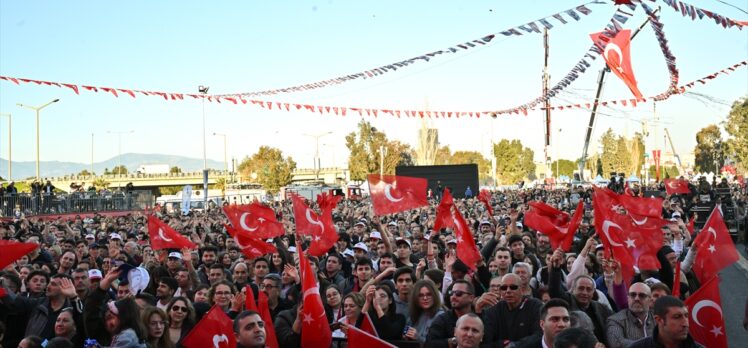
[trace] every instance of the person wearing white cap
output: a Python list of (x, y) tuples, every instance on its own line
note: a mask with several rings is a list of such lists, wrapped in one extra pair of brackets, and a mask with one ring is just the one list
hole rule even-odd
[(365, 243), (361, 242), (357, 242), (353, 247), (353, 250), (354, 256), (356, 260), (360, 260), (362, 258), (367, 257), (368, 252), (369, 252), (368, 248)]
[(396, 241), (397, 250), (396, 252), (398, 259), (397, 263), (399, 267), (403, 266), (414, 267), (414, 265), (410, 258), (412, 254), (411, 246), (411, 242), (406, 238), (397, 238)]

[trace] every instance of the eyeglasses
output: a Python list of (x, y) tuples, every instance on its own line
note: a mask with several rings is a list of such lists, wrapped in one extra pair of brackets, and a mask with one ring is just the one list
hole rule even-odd
[(172, 311), (178, 311), (186, 313), (190, 311), (189, 310), (188, 307), (174, 306), (171, 307)]
[(650, 295), (643, 293), (629, 292), (628, 295), (631, 298), (636, 298), (645, 299), (649, 297)]
[(502, 285), (498, 288), (502, 291), (505, 291), (509, 289), (510, 290), (515, 291), (519, 289), (519, 287), (520, 286), (512, 284), (514, 285)]
[(217, 296), (228, 296), (233, 294), (229, 291), (225, 291), (227, 292), (215, 292), (214, 294)]
[(430, 298), (434, 296), (430, 293), (419, 293), (418, 296), (420, 298)]
[(451, 296), (461, 297), (464, 295), (473, 295), (472, 293), (459, 290), (451, 290), (453, 291), (449, 291), (448, 295)]

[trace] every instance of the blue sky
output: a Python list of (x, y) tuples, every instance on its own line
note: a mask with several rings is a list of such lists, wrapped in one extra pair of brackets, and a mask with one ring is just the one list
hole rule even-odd
[[(495, 33), (585, 3), (581, 1), (306, 1), (137, 1), (121, 3), (90, 1), (6, 1), (0, 2), (0, 75), (88, 85), (195, 94), (198, 85), (209, 85), (211, 93), (247, 92), (292, 86), (363, 71)], [(0, 112), (13, 114), (13, 161), (35, 160), (35, 126), (33, 113), (14, 104), (40, 105), (56, 97), (62, 100), (41, 112), (41, 159), (89, 163), (93, 132), (95, 162), (117, 156), (117, 138), (107, 131), (136, 131), (123, 137), (122, 152), (157, 153), (202, 157), (202, 109), (199, 101), (165, 101), (156, 97), (111, 96), (29, 84), (19, 86), (0, 80)], [(261, 98), (269, 101), (414, 110), (492, 110), (515, 106), (540, 96), (542, 65), (542, 34), (507, 38), (499, 37), (487, 46), (422, 63), (377, 77), (318, 90)], [(355, 129), (359, 116), (344, 117), (304, 112), (269, 111), (252, 106), (206, 103), (208, 158), (223, 160), (223, 138), (211, 136), (213, 132), (228, 134), (229, 156), (240, 158), (255, 152), (261, 144), (278, 147), (304, 167), (311, 167), (315, 149), (314, 140), (301, 134), (334, 133), (321, 139), (322, 166), (345, 164), (347, 155), (343, 136)], [(710, 21), (692, 21), (664, 6), (661, 19), (684, 84), (748, 58), (748, 30), (724, 29)], [(441, 142), (455, 150), (479, 150), (488, 153), (490, 140), (518, 138), (535, 150), (537, 160), (542, 153), (543, 114), (539, 110), (526, 116), (502, 116), (495, 120), (466, 118), (427, 121), (439, 129)], [(611, 3), (587, 5), (593, 12), (578, 22), (555, 26), (550, 32), (551, 51), (550, 72), (554, 84), (582, 57), (590, 44), (589, 33), (601, 31), (616, 9)], [(723, 121), (730, 107), (714, 103), (705, 104), (688, 96), (675, 96), (656, 105), (661, 123), (669, 128), (681, 156), (692, 151), (699, 128)], [(643, 95), (655, 95), (665, 90), (669, 75), (651, 28), (647, 26), (631, 45), (633, 66)], [(553, 113), (553, 130), (563, 129), (552, 152), (569, 159), (580, 157), (589, 113), (585, 111), (562, 111)], [(597, 137), (609, 127), (625, 135), (641, 130), (640, 120), (653, 117), (651, 102), (638, 107), (602, 108), (595, 130), (591, 152), (597, 148)], [(744, 68), (691, 90), (729, 102), (748, 94), (748, 69)], [(366, 119), (393, 138), (415, 145), (421, 120), (379, 116)], [(593, 67), (553, 103), (560, 104), (592, 100), (602, 59), (595, 60)], [(713, 0), (692, 0), (692, 4), (738, 20), (748, 20), (747, 14)], [(631, 98), (623, 83), (610, 74), (604, 89), (603, 99)], [(7, 124), (5, 119), (0, 120), (0, 157), (7, 158)], [(645, 19), (640, 8), (626, 26), (632, 29)], [(663, 145), (661, 128), (656, 143)]]

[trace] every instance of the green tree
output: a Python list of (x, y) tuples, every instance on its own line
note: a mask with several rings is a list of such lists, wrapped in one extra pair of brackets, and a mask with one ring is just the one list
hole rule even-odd
[(111, 174), (118, 175), (124, 175), (128, 174), (128, 170), (127, 169), (124, 165), (119, 165), (121, 166), (117, 166), (112, 169)]
[(157, 188), (161, 196), (162, 195), (175, 195), (179, 192), (182, 191), (183, 187), (181, 186), (161, 186)]
[(526, 178), (534, 179), (535, 165), (533, 158), (534, 154), (531, 149), (523, 147), (521, 141), (517, 140), (508, 141), (510, 140), (503, 139), (499, 143), (495, 143), (493, 147), (493, 153), (496, 158), (497, 168), (497, 178), (502, 185), (514, 184)]
[(178, 174), (182, 173), (182, 169), (177, 166), (173, 166), (172, 168), (171, 166), (169, 173), (172, 174)]
[[(633, 138), (629, 139), (614, 133), (612, 129), (608, 129), (599, 139), (603, 149), (599, 159), (601, 163), (603, 177), (607, 177), (610, 172), (623, 173), (627, 175), (639, 173), (639, 169), (644, 164), (644, 148), (643, 137), (637, 133)], [(599, 172), (600, 168), (596, 168), (595, 172)]]
[(92, 173), (85, 169), (84, 169), (77, 174), (79, 176), (89, 176), (96, 175)]
[(696, 137), (697, 144), (694, 150), (695, 160), (695, 170), (698, 172), (712, 172), (717, 173), (718, 169), (722, 167), (724, 161), (724, 157), (723, 153), (724, 149), (723, 143), (721, 139), (721, 130), (715, 125), (710, 125), (697, 132)]
[[(674, 166), (661, 166), (660, 172), (661, 170), (660, 176), (662, 179), (669, 178), (676, 178), (680, 176), (681, 174), (678, 169), (677, 166), (673, 165)], [(654, 166), (650, 166), (649, 169), (649, 176), (653, 179), (656, 175), (656, 167)]]
[(578, 170), (578, 164), (573, 161), (564, 159), (560, 159), (551, 163), (551, 169), (555, 176), (558, 167), (558, 175), (565, 175), (571, 178), (573, 177), (573, 172)]
[(346, 136), (346, 146), (349, 150), (349, 171), (352, 180), (365, 181), (369, 173), (379, 173), (382, 159), (384, 159), (384, 174), (394, 174), (396, 166), (413, 165), (415, 156), (413, 149), (409, 145), (396, 141), (388, 141), (386, 135), (382, 132), (378, 130), (365, 120), (360, 120), (357, 131), (351, 133)]
[(103, 178), (98, 178), (94, 180), (93, 185), (97, 190), (105, 189), (109, 187), (110, 183)]
[(724, 125), (726, 133), (731, 137), (726, 142), (726, 152), (735, 163), (738, 170), (742, 172), (748, 171), (748, 96), (736, 101), (735, 101)]
[(437, 165), (443, 165), (450, 164), (451, 156), (452, 156), (451, 151), (448, 145), (444, 145), (446, 146), (439, 147), (435, 156), (435, 160), (434, 164)]
[(285, 186), (291, 183), (292, 173), (296, 166), (296, 162), (290, 157), (284, 158), (281, 150), (267, 146), (261, 146), (257, 152), (250, 157), (246, 157), (239, 165), (239, 172), (243, 177), (250, 178), (256, 177), (256, 181), (262, 185), (269, 193), (277, 193), (281, 187)]
[(452, 164), (477, 164), (478, 166), (479, 178), (482, 180), (490, 177), (491, 168), (491, 164), (490, 160), (485, 158), (480, 152), (474, 151), (456, 151), (451, 157), (449, 163)]

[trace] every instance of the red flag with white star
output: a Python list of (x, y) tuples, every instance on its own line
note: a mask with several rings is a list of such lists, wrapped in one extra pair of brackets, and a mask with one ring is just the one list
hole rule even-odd
[(371, 200), (374, 211), (377, 216), (395, 213), (428, 205), (427, 194), (427, 190), (428, 180), (423, 178), (390, 175), (368, 174), (368, 180)]
[(724, 348), (728, 347), (723, 313), (719, 288), (719, 284), (720, 280), (719, 276), (713, 276), (709, 281), (704, 284), (684, 302), (688, 306), (689, 324), (689, 331), (694, 340), (700, 343), (706, 347)]
[(332, 340), (332, 335), (323, 304), (319, 291), (319, 287), (317, 281), (317, 277), (303, 251), (299, 240), (297, 238), (297, 252), (299, 256), (300, 272), (302, 287), (303, 304), (302, 313), (301, 347), (330, 347)]
[(232, 225), (237, 229), (245, 231), (251, 234), (254, 238), (265, 239), (281, 236), (285, 233), (283, 224), (277, 221), (275, 213), (273, 209), (258, 202), (254, 202), (247, 205), (228, 205), (223, 208), (225, 214), (229, 219)]
[(453, 212), (453, 217), (455, 237), (457, 241), (457, 245), (456, 252), (459, 259), (472, 270), (476, 270), (478, 265), (482, 258), (477, 247), (469, 226), (462, 215), (456, 207)]
[(454, 201), (449, 189), (445, 188), (440, 202), (437, 207), (437, 211), (436, 218), (434, 223), (433, 230), (436, 232), (440, 231), (443, 228), (453, 227), (454, 223), (451, 212), (454, 205)]
[(180, 234), (171, 227), (153, 215), (148, 215), (148, 230), (150, 239), (150, 243), (153, 250), (168, 249), (180, 249), (184, 248), (193, 249), (197, 246), (193, 242)]
[(663, 180), (666, 190), (667, 195), (679, 194), (690, 194), (690, 190), (688, 186), (688, 181), (684, 179), (665, 179)]
[(706, 223), (698, 235), (693, 242), (698, 248), (692, 269), (699, 280), (703, 282), (708, 280), (724, 268), (738, 261), (739, 257), (736, 249), (728, 230), (718, 209), (714, 209)]
[(311, 256), (321, 256), (325, 254), (334, 246), (338, 239), (338, 235), (332, 220), (332, 211), (340, 197), (323, 195), (318, 196), (318, 202), (322, 211), (320, 215), (315, 212), (308, 206), (304, 202), (303, 197), (293, 194), (292, 198), (294, 215), (297, 233), (312, 236), (312, 241), (308, 251)]
[(223, 311), (223, 310), (215, 304), (192, 329), (183, 339), (182, 344), (185, 348), (202, 348), (206, 347), (225, 348), (231, 348), (236, 347), (236, 339), (233, 327), (233, 321)]
[(229, 225), (224, 225), (228, 233), (233, 239), (244, 255), (249, 259), (254, 259), (264, 255), (276, 252), (277, 248), (273, 245), (268, 243), (263, 240), (252, 237), (248, 232), (235, 229)]
[(642, 94), (638, 88), (636, 79), (631, 65), (630, 48), (631, 29), (623, 29), (616, 34), (613, 38), (609, 38), (601, 33), (595, 33), (590, 35), (595, 44), (599, 46), (602, 51), (602, 55), (611, 71), (623, 81), (637, 99), (642, 99)]

